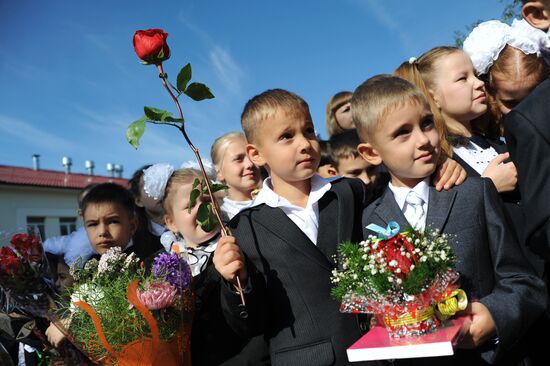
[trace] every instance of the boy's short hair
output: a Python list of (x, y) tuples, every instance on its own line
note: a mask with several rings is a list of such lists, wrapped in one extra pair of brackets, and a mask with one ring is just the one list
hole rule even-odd
[(248, 101), (245, 106), (241, 116), (241, 124), (247, 140), (250, 143), (255, 143), (260, 123), (265, 120), (272, 117), (279, 109), (290, 115), (302, 115), (311, 120), (308, 104), (299, 96), (291, 92), (281, 89), (271, 89), (257, 95)]
[(331, 149), (329, 141), (318, 138), (320, 147), (320, 153), (321, 157), (320, 160), (319, 167), (326, 165), (334, 165), (334, 161), (333, 161), (331, 153)]
[(410, 102), (414, 102), (425, 105), (429, 108), (428, 102), (425, 96), (420, 89), (413, 84), (406, 80), (397, 76), (386, 74), (382, 74), (370, 78), (363, 83), (355, 90), (351, 102), (352, 108), (352, 117), (361, 141), (365, 142), (369, 140), (378, 124), (390, 113)]
[(357, 147), (361, 142), (358, 135), (356, 130), (354, 128), (353, 130), (349, 130), (342, 133), (331, 136), (329, 141), (332, 160), (333, 160), (337, 168), (341, 159), (346, 158), (356, 158), (360, 156), (357, 150)]
[(101, 204), (106, 203), (117, 204), (124, 209), (130, 218), (133, 218), (135, 214), (135, 205), (133, 196), (129, 190), (116, 183), (103, 183), (97, 185), (90, 190), (82, 200), (82, 215), (84, 215), (89, 205), (94, 204)]

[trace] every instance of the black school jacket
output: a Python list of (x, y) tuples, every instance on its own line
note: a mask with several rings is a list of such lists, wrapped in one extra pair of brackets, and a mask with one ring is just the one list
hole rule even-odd
[(361, 327), (366, 330), (365, 323), (359, 324), (357, 316), (339, 313), (339, 302), (330, 297), (331, 286), (330, 277), (335, 265), (333, 258), (339, 242), (346, 241), (358, 242), (362, 239), (360, 220), (362, 210), (371, 198), (363, 183), (355, 179), (337, 179), (319, 202), (319, 225), (317, 245), (313, 244), (305, 234), (278, 208), (273, 208), (263, 204), (241, 211), (228, 225), (247, 258), (252, 290), (246, 295), (248, 318), (241, 318), (238, 297), (225, 286), (222, 301), (227, 320), (235, 330), (250, 335), (264, 333), (269, 342), (272, 365), (299, 366), (348, 365), (345, 349), (361, 337)]

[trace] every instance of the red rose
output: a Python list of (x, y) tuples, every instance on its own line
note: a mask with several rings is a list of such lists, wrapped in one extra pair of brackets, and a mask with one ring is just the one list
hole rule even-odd
[(16, 274), (21, 266), (22, 262), (20, 257), (17, 257), (16, 253), (12, 249), (8, 247), (2, 247), (0, 250), (0, 274), (6, 274), (12, 276)]
[(414, 251), (414, 246), (410, 243), (408, 239), (400, 234), (399, 234), (389, 239), (380, 241), (379, 243), (380, 249), (384, 254), (384, 261), (390, 271), (400, 278), (406, 277), (411, 271), (410, 267), (418, 262), (418, 255)]
[(149, 29), (147, 30), (139, 30), (135, 32), (133, 39), (133, 43), (135, 51), (139, 58), (143, 60), (145, 63), (158, 65), (170, 57), (170, 50), (166, 42), (168, 34), (161, 29)]
[(40, 242), (36, 236), (22, 233), (17, 233), (11, 238), (10, 242), (20, 254), (26, 258), (32, 257), (35, 262), (36, 256), (41, 256), (42, 252)]

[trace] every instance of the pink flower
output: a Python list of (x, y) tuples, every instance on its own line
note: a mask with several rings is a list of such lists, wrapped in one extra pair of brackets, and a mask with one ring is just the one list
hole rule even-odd
[(173, 304), (177, 293), (177, 289), (172, 285), (167, 282), (163, 282), (161, 283), (155, 283), (149, 284), (147, 288), (143, 292), (138, 290), (138, 296), (140, 300), (148, 309), (153, 310), (157, 310), (166, 308)]

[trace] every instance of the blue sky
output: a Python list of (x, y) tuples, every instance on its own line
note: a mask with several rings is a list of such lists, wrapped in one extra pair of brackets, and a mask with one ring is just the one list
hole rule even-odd
[(31, 167), (31, 154), (41, 154), (41, 168), (62, 170), (61, 160), (64, 155), (72, 158), (74, 172), (84, 172), (84, 160), (95, 160), (96, 174), (105, 175), (107, 162), (123, 164), (125, 178), (144, 163), (168, 162), (178, 166), (194, 157), (178, 131), (167, 126), (148, 125), (139, 149), (135, 150), (125, 141), (126, 126), (141, 116), (144, 104), (176, 112), (175, 107), (162, 87), (154, 66), (142, 66), (132, 50), (132, 36), (137, 29), (162, 28), (169, 33), (168, 42), (172, 52), (172, 58), (164, 63), (165, 70), (173, 82), (181, 67), (190, 62), (193, 68), (193, 80), (207, 84), (217, 98), (200, 102), (182, 100), (189, 135), (204, 156), (208, 156), (212, 140), (226, 132), (240, 129), (239, 119), (242, 108), (249, 98), (267, 89), (282, 88), (296, 92), (309, 103), (316, 128), (325, 139), (324, 108), (331, 95), (342, 90), (352, 90), (371, 75), (392, 72), (401, 62), (434, 46), (453, 43), (453, 32), (479, 19), (499, 18), (503, 5), (498, 0), (424, 1), (382, 0), (226, 1), (48, 0), (0, 0), (0, 164)]

